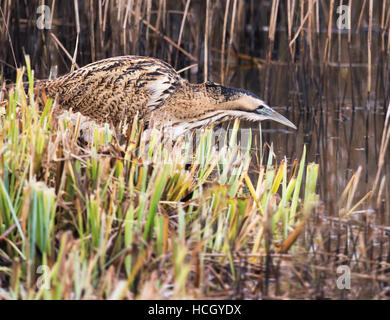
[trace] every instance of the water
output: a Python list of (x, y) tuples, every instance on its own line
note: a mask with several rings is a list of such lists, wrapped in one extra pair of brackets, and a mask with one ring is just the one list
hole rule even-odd
[[(290, 164), (295, 159), (301, 159), (304, 144), (307, 149), (307, 162), (319, 163), (318, 192), (321, 200), (320, 204), (296, 246), (291, 250), (294, 254), (286, 265), (281, 264), (280, 277), (271, 280), (270, 291), (293, 297), (347, 299), (369, 299), (373, 297), (388, 299), (388, 293), (386, 288), (388, 281), (387, 271), (390, 248), (389, 240), (390, 228), (390, 191), (386, 179), (380, 200), (368, 201), (357, 207), (348, 219), (340, 219), (338, 202), (343, 191), (354, 174), (361, 168), (361, 174), (352, 203), (355, 204), (372, 189), (377, 174), (380, 149), (386, 111), (384, 94), (371, 94), (368, 100), (364, 90), (366, 83), (363, 71), (368, 65), (360, 65), (347, 70), (347, 74), (352, 73), (364, 76), (354, 78), (353, 87), (344, 75), (344, 81), (340, 86), (340, 69), (334, 68), (328, 77), (334, 81), (329, 81), (322, 95), (318, 95), (317, 88), (310, 87), (307, 92), (289, 90), (288, 80), (295, 77), (287, 67), (270, 67), (272, 76), (268, 90), (269, 96), (267, 100), (272, 107), (292, 121), (298, 127), (297, 132), (271, 121), (262, 122), (262, 141), (273, 145), (277, 160), (281, 161), (286, 156)], [(265, 73), (263, 69), (238, 70), (232, 77), (230, 85), (246, 88), (263, 98)], [(339, 290), (335, 280), (337, 276), (334, 271), (341, 265), (348, 267), (361, 277), (352, 276), (351, 291)], [(390, 177), (389, 150), (387, 150), (384, 166), (379, 179)], [(252, 128), (258, 134), (258, 124), (244, 123), (244, 126)], [(310, 284), (310, 290), (301, 286), (303, 280)], [(378, 60), (374, 63), (375, 67), (382, 67)], [(344, 88), (355, 88), (353, 94)], [(313, 103), (307, 109), (307, 99)], [(291, 273), (291, 265), (295, 267), (295, 272)]]
[[(286, 156), (290, 164), (295, 159), (301, 159), (304, 144), (307, 149), (307, 162), (314, 162), (319, 164), (319, 170), (318, 191), (320, 195), (320, 199), (324, 202), (327, 214), (337, 215), (337, 203), (343, 190), (354, 173), (361, 167), (362, 171), (355, 198), (355, 203), (371, 190), (378, 170), (378, 161), (386, 110), (383, 99), (372, 100), (367, 107), (367, 100), (358, 95), (354, 96), (354, 102), (351, 96), (344, 97), (342, 107), (337, 101), (343, 99), (337, 95), (331, 96), (331, 101), (326, 102), (326, 97), (321, 97), (322, 111), (320, 105), (320, 99), (317, 99), (317, 105), (312, 107), (309, 112), (303, 107), (293, 101), (293, 97), (297, 95), (304, 96), (303, 92), (294, 93), (288, 92), (288, 86), (285, 82), (290, 77), (287, 68), (279, 67), (271, 67), (273, 77), (269, 90), (271, 98), (270, 104), (274, 109), (287, 117), (298, 127), (297, 132), (271, 121), (262, 122), (263, 141), (273, 145), (277, 158), (280, 162)], [(250, 90), (262, 97), (262, 85), (259, 80), (264, 76), (264, 72), (256, 69), (239, 71), (233, 76), (230, 85)], [(384, 207), (380, 210), (386, 224), (390, 224), (389, 207), (388, 201), (390, 194), (386, 187), (384, 198)], [(390, 168), (389, 163), (385, 161), (381, 176), (390, 177)], [(249, 127), (258, 134), (258, 124), (244, 122), (242, 127)], [(337, 92), (338, 88), (329, 86), (328, 92)], [(359, 81), (358, 86), (364, 86), (364, 81)], [(369, 208), (363, 206), (359, 209)]]

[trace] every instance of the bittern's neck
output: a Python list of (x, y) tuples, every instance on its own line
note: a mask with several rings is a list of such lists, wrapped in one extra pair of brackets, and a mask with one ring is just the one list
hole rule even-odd
[(214, 96), (209, 95), (209, 93), (206, 89), (205, 84), (192, 84), (187, 82), (173, 94), (170, 98), (166, 103), (166, 105), (173, 105), (182, 108), (188, 116), (192, 116), (203, 112), (217, 109), (220, 102), (218, 98)]

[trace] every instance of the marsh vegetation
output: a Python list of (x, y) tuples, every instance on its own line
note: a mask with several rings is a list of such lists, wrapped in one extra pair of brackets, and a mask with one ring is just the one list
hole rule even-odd
[[(364, 298), (385, 299), (389, 297), (390, 243), (390, 209), (389, 166), (390, 112), (389, 104), (390, 2), (369, 0), (355, 1), (288, 0), (284, 1), (227, 0), (39, 1), (1, 0), (0, 9), (0, 299), (239, 298), (320, 298), (341, 299)], [(192, 82), (211, 80), (231, 86), (251, 90), (298, 125), (297, 132), (288, 131), (275, 124), (228, 123), (219, 128), (224, 134), (215, 135), (218, 128), (208, 128), (190, 138), (166, 140), (159, 131), (145, 132), (139, 118), (115, 131), (105, 127), (91, 126), (92, 140), (81, 140), (82, 116), (67, 113), (55, 124), (52, 118), (52, 99), (41, 109), (33, 89), (35, 80), (56, 76), (102, 58), (125, 54), (147, 55), (160, 58), (171, 64)], [(351, 271), (351, 290), (340, 290), (337, 286), (337, 267), (347, 265)], [(51, 26), (45, 30), (37, 27), (39, 5), (48, 5)], [(350, 7), (350, 28), (340, 28), (338, 6)], [(248, 133), (243, 144), (242, 128)]]

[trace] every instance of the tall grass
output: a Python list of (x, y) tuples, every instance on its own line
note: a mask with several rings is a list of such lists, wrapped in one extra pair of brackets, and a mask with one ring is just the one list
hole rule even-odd
[[(261, 160), (257, 175), (249, 175), (248, 170), (253, 158), (251, 134), (245, 146), (238, 139), (239, 123), (235, 122), (229, 134), (219, 137), (223, 143), (215, 145), (213, 128), (205, 129), (199, 134), (197, 143), (183, 137), (176, 141), (166, 139), (162, 132), (155, 129), (143, 131), (139, 120), (129, 124), (124, 138), (104, 127), (91, 126), (93, 140), (81, 142), (80, 119), (73, 121), (71, 116), (62, 116), (56, 126), (52, 120), (52, 100), (40, 109), (33, 92), (33, 74), (27, 62), (27, 72), (30, 88), (25, 91), (22, 84), (23, 70), (19, 70), (15, 88), (10, 90), (8, 103), (4, 106), (0, 122), (0, 258), (1, 298), (9, 299), (162, 298), (206, 297), (210, 294), (223, 296), (238, 281), (239, 259), (244, 258), (254, 265), (261, 264), (264, 254), (278, 251), (285, 254), (293, 244), (302, 225), (311, 214), (318, 202), (316, 191), (318, 164), (305, 165), (305, 149), (300, 163), (296, 162), (289, 168), (286, 159), (279, 163), (275, 160), (272, 148), (264, 165), (262, 151), (257, 155)], [(209, 257), (217, 257), (219, 266), (226, 269), (228, 275), (221, 279)]]

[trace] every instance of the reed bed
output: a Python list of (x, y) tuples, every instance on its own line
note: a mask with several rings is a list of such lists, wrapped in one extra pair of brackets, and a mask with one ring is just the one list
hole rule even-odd
[[(328, 1), (316, 0), (258, 1), (248, 0), (184, 1), (156, 0), (40, 1), (0, 0), (0, 299), (65, 299), (230, 298), (389, 299), (390, 243), (388, 239), (390, 203), (387, 165), (390, 128), (389, 88), (390, 8), (388, 1), (356, 0)], [(82, 115), (64, 114), (58, 122), (53, 117), (54, 102), (50, 101), (42, 108), (33, 92), (34, 75), (39, 78), (54, 77), (99, 59), (123, 54), (137, 54), (161, 58), (170, 63), (186, 78), (194, 82), (209, 80), (252, 90), (273, 106), (288, 105), (291, 118), (305, 135), (302, 144), (286, 139), (294, 150), (292, 160), (287, 157), (275, 157), (273, 146), (263, 145), (253, 133), (244, 144), (240, 144), (239, 124), (235, 123), (228, 135), (215, 138), (215, 132), (208, 128), (195, 137), (171, 141), (161, 131), (143, 130), (142, 121), (135, 120), (116, 131), (90, 123), (86, 128)], [(341, 136), (349, 110), (357, 111), (363, 108), (368, 111), (361, 129), (354, 127), (354, 113), (346, 149), (329, 139), (333, 135)], [(350, 266), (352, 279), (350, 291), (337, 288), (337, 268), (341, 265)], [(36, 27), (38, 5), (50, 7), (51, 28), (41, 30)], [(358, 135), (365, 144), (366, 162), (353, 162), (353, 141)], [(341, 4), (351, 7), (351, 19), (347, 29), (338, 28), (338, 8)], [(337, 186), (344, 157), (348, 159), (346, 169), (355, 168), (344, 175), (341, 189)], [(375, 153), (368, 147), (372, 137), (372, 126), (384, 129), (375, 136)], [(373, 182), (368, 175), (371, 154), (375, 154)], [(30, 55), (24, 71), (25, 53)], [(316, 134), (319, 141), (312, 142), (310, 136)], [(321, 165), (307, 163), (309, 157)], [(375, 114), (374, 125), (368, 120)]]
[[(250, 135), (247, 145), (240, 145), (237, 139), (239, 124), (235, 121), (230, 134), (220, 138), (223, 142), (218, 148), (213, 141), (213, 129), (204, 129), (194, 147), (190, 139), (168, 140), (156, 129), (145, 131), (137, 120), (130, 124), (124, 124), (124, 136), (105, 127), (91, 126), (91, 141), (81, 141), (80, 114), (75, 122), (66, 114), (56, 123), (52, 118), (53, 108), (51, 99), (40, 112), (33, 88), (33, 75), (27, 58), (27, 69), (29, 88), (25, 91), (22, 80), (24, 72), (19, 69), (15, 88), (10, 90), (8, 102), (2, 108), (1, 124), (0, 205), (0, 298), (5, 299), (54, 299), (187, 298), (214, 296), (234, 297), (234, 286), (239, 280), (239, 260), (243, 258), (255, 266), (263, 263), (272, 252), (287, 253), (296, 240), (305, 222), (310, 216), (318, 202), (316, 191), (318, 164), (305, 164), (305, 150), (300, 162), (295, 162), (290, 169), (286, 160), (277, 163), (271, 149), (265, 161), (261, 153), (257, 155), (260, 162), (258, 178), (254, 181), (247, 172), (253, 156), (251, 150), (252, 140)], [(217, 257), (217, 264), (211, 264), (208, 257)]]

